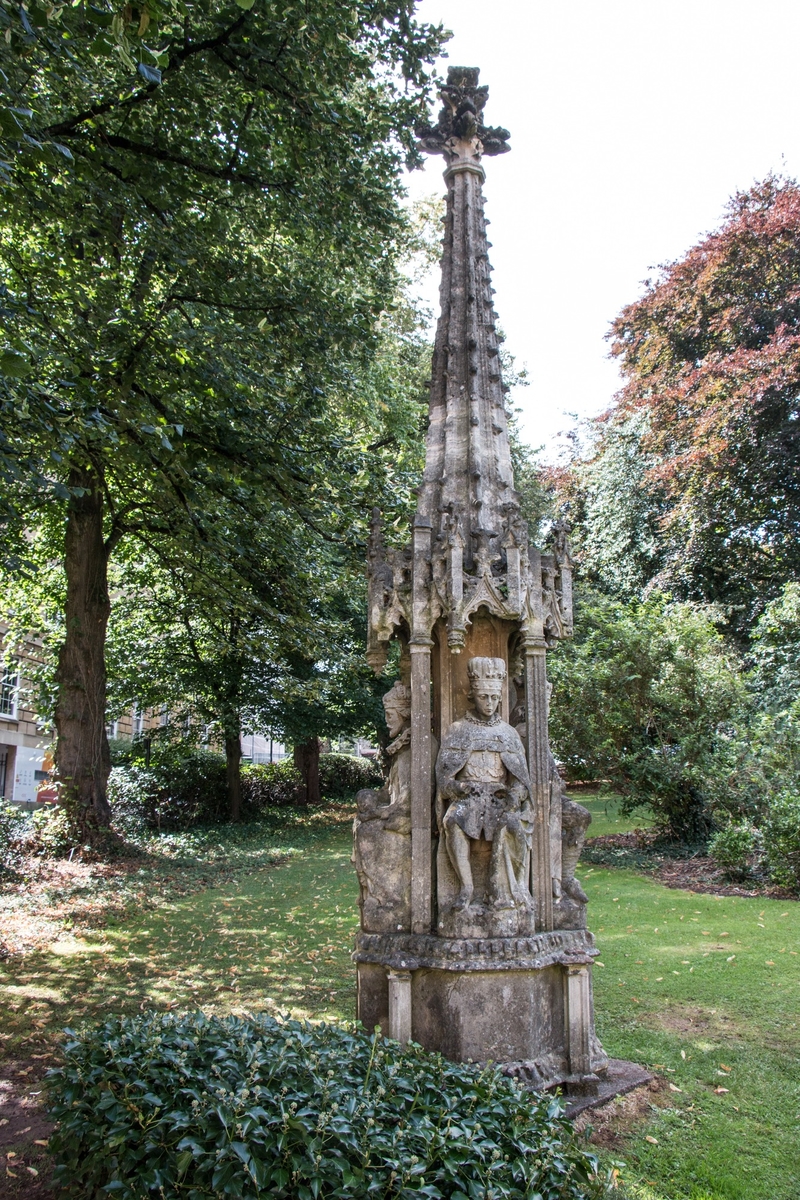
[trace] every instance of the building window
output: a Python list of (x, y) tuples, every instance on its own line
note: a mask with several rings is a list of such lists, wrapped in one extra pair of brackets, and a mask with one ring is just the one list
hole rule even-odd
[(133, 714), (133, 736), (137, 737), (141, 736), (144, 730), (144, 714), (138, 704), (134, 707)]
[(13, 720), (17, 718), (19, 686), (19, 673), (17, 664), (12, 660), (2, 668), (2, 673), (0, 677), (0, 716)]

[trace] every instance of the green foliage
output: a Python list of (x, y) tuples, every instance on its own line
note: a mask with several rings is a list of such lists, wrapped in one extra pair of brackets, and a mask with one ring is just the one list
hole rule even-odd
[(753, 630), (750, 654), (752, 666), (752, 687), (760, 708), (774, 712), (785, 710), (795, 702), (800, 694), (800, 583), (792, 581), (785, 586), (780, 596), (768, 604)]
[(736, 880), (741, 880), (747, 877), (751, 870), (752, 860), (757, 850), (759, 841), (758, 832), (751, 823), (744, 821), (739, 823), (733, 823), (717, 831), (709, 841), (708, 851), (729, 878)]
[(285, 807), (297, 803), (300, 776), (290, 756), (280, 761), (267, 764), (259, 764), (245, 765), (242, 769), (242, 798), (245, 811), (256, 813), (270, 807)]
[(672, 836), (695, 844), (704, 841), (711, 829), (712, 782), (716, 776), (721, 743), (744, 698), (737, 661), (716, 630), (707, 610), (693, 605), (672, 603), (659, 594), (625, 603), (585, 590), (577, 592), (576, 635), (549, 657), (549, 672), (552, 683), (551, 727), (554, 752), (573, 780), (602, 780), (623, 797), (623, 812), (649, 808), (658, 823)]
[(60, 1124), (49, 1145), (57, 1161), (55, 1179), (72, 1195), (92, 1194), (102, 1188), (133, 1200), (156, 1190), (166, 1198), (180, 1195), (297, 1198), (392, 1196), (528, 1198), (537, 1195), (550, 1200), (579, 1200), (604, 1193), (596, 1177), (596, 1159), (578, 1146), (557, 1098), (533, 1096), (495, 1069), (451, 1064), (412, 1045), (407, 1050), (361, 1031), (261, 1017), (218, 1019), (197, 1014), (183, 1017), (152, 1015), (112, 1021), (83, 1034), (68, 1034), (63, 1063), (49, 1078), (51, 1113)]
[(641, 442), (645, 418), (637, 416), (602, 424), (593, 430), (594, 439), (588, 453), (574, 457), (569, 471), (556, 490), (568, 510), (573, 529), (572, 540), (583, 578), (602, 591), (625, 600), (640, 596), (660, 570), (664, 557), (663, 534), (660, 523), (663, 507), (658, 490), (647, 475), (656, 463), (653, 455), (648, 455)]
[(125, 833), (136, 834), (145, 829), (183, 830), (198, 824), (213, 824), (225, 819), (227, 804), (225, 759), (218, 754), (200, 748), (156, 743), (150, 766), (145, 766), (142, 756), (126, 765), (113, 768), (109, 777), (109, 800), (112, 810), (112, 824)]
[[(114, 827), (132, 836), (138, 836), (147, 830), (180, 831), (202, 826), (215, 826), (227, 821), (226, 765), (224, 756), (212, 750), (154, 739), (150, 749), (150, 762), (147, 766), (142, 742), (123, 744), (109, 779), (109, 796)], [(271, 764), (245, 764), (242, 770), (242, 818), (247, 821), (255, 820), (267, 809), (297, 804), (300, 776), (290, 757)], [(329, 754), (320, 756), (321, 791), (325, 799), (348, 799), (360, 788), (381, 784), (381, 770), (371, 761), (347, 755)]]
[(0, 805), (0, 875), (4, 871), (13, 873), (24, 855), (32, 855), (43, 858), (59, 858), (75, 846), (74, 832), (64, 810), (55, 806), (48, 806), (31, 811), (22, 809), (15, 805)]
[(20, 840), (27, 822), (27, 815), (16, 805), (5, 803), (0, 803), (0, 876), (5, 873), (13, 872), (18, 861)]
[(323, 797), (331, 799), (343, 799), (350, 798), (361, 788), (380, 786), (383, 782), (383, 773), (378, 763), (373, 760), (346, 754), (331, 753), (320, 756), (319, 766), (321, 790)]
[[(404, 439), (420, 418), (418, 396), (403, 387), (376, 404), (375, 358), (398, 283), (397, 259), (407, 234), (399, 174), (404, 161), (416, 161), (413, 126), (427, 111), (431, 72), (444, 32), (414, 22), (412, 0), (319, 0), (313, 6), (231, 0), (116, 9), (113, 4), (56, 6), (33, 0), (24, 7), (0, 2), (0, 66), (10, 104), (0, 121), (8, 182), (0, 231), (0, 413), (0, 548), (7, 567), (34, 577), (39, 562), (61, 560), (68, 578), (67, 603), (78, 606), (61, 628), (56, 717), (64, 803), (94, 811), (86, 829), (106, 821), (103, 669), (107, 564), (141, 557), (164, 573), (182, 569), (190, 617), (206, 608), (209, 618), (196, 637), (206, 652), (194, 675), (212, 682), (216, 716), (234, 745), (245, 700), (237, 693), (253, 632), (276, 631), (304, 658), (317, 563), (348, 562), (363, 539), (369, 508), (391, 492), (395, 465), (408, 476)], [(32, 554), (31, 529), (52, 534)], [(89, 575), (98, 582), (85, 594), (80, 585)]]
[(27, 827), (24, 833), (24, 848), (27, 853), (43, 857), (60, 857), (75, 846), (74, 831), (64, 809), (60, 807), (47, 805), (30, 813)]
[(775, 883), (795, 889), (800, 888), (800, 796), (795, 794), (778, 797), (772, 801), (762, 825), (762, 834), (766, 866), (770, 876)]

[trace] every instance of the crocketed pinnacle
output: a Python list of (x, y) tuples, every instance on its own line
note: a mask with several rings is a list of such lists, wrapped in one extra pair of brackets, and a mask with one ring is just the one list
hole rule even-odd
[(441, 306), (433, 356), (425, 471), (418, 498), (418, 516), (431, 523), (435, 536), (459, 537), (463, 544), (465, 568), (471, 570), (477, 557), (496, 554), (506, 529), (518, 522), (519, 500), (514, 489), (492, 288), (482, 190), (483, 175), (482, 155), (506, 152), (508, 131), (486, 127), (481, 119), (489, 88), (478, 86), (478, 69), (451, 67), (442, 94), (444, 105), (436, 126), (417, 129), (422, 150), (444, 154), (447, 164), (444, 175), (448, 189), (442, 261)]

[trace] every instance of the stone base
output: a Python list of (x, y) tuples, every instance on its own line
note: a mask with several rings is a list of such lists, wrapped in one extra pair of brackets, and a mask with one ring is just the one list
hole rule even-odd
[(583, 1094), (571, 1091), (565, 1082), (564, 1091), (567, 1105), (566, 1116), (573, 1118), (583, 1111), (603, 1105), (616, 1096), (625, 1094), (650, 1082), (655, 1077), (640, 1065), (625, 1060), (609, 1059), (606, 1069), (598, 1082), (598, 1086), (594, 1094)]
[(367, 1030), (380, 1026), (386, 1036), (412, 1040), (455, 1061), (493, 1062), (506, 1065), (506, 1071), (539, 1089), (569, 1083), (572, 1090), (594, 1091), (607, 1060), (594, 1034), (591, 1003), (591, 959), (596, 952), (591, 934), (581, 930), (544, 933), (525, 938), (471, 939), (465, 942), (426, 935), (359, 935), (355, 957), (358, 964), (358, 1016)]

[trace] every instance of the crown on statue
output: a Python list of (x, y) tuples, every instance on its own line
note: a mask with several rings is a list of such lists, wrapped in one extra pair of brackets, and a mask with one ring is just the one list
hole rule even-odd
[(398, 680), (388, 692), (384, 695), (382, 700), (385, 711), (394, 711), (405, 716), (409, 716), (411, 712), (411, 694), (410, 689), (405, 686)]
[(467, 665), (468, 674), (473, 690), (479, 687), (487, 691), (500, 692), (506, 676), (506, 667), (503, 659), (495, 657), (475, 657), (470, 659)]

